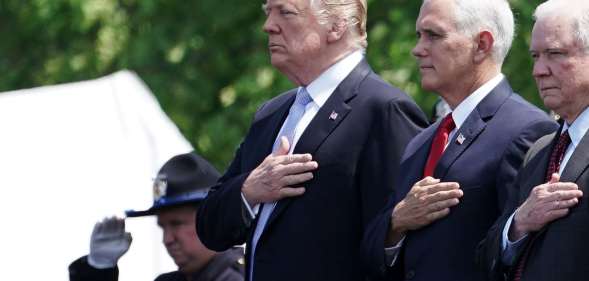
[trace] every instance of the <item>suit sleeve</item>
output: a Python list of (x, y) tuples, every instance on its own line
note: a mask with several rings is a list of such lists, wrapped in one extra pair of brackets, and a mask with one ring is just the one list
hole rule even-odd
[(245, 243), (249, 229), (244, 216), (241, 195), (241, 188), (249, 173), (241, 173), (241, 145), (237, 151), (233, 161), (224, 175), (220, 178), (218, 183), (211, 189), (207, 197), (198, 210), (196, 225), (199, 238), (207, 248), (216, 251), (224, 251), (236, 245)]
[(364, 226), (365, 231), (361, 251), (363, 261), (370, 272), (374, 275), (379, 276), (385, 273), (389, 269), (385, 265), (384, 243), (390, 220), (390, 215), (394, 206), (394, 195), (393, 184), (397, 181), (397, 177), (401, 156), (410, 140), (428, 125), (427, 119), (421, 110), (411, 100), (394, 100), (386, 104), (383, 115), (375, 125), (375, 129), (370, 142), (366, 148), (364, 155), (361, 172), (360, 183), (358, 183), (362, 190), (362, 199)]
[(68, 269), (69, 273), (70, 281), (117, 281), (119, 272), (118, 267), (103, 269), (97, 269), (88, 264), (87, 260), (87, 256), (84, 256), (71, 263)]
[(503, 265), (501, 261), (502, 253), (502, 233), (506, 223), (511, 215), (517, 208), (521, 202), (520, 189), (520, 184), (524, 179), (518, 176), (518, 172), (523, 169), (522, 164), (527, 162), (524, 157), (533, 143), (541, 137), (555, 131), (558, 127), (556, 123), (550, 120), (542, 119), (525, 128), (524, 130), (508, 149), (500, 166), (500, 171), (497, 184), (498, 188), (498, 199), (500, 210), (502, 214), (488, 232), (486, 237), (479, 245), (477, 253), (477, 262), (481, 268), (487, 275), (489, 280), (505, 280), (508, 268)]

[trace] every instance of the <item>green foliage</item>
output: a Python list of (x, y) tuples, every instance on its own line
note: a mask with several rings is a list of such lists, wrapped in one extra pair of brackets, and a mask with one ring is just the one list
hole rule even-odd
[[(177, 0), (32, 0), (26, 1), (2, 0), (0, 4), (0, 30), (4, 36), (0, 43), (0, 91), (10, 90), (96, 78), (121, 69), (135, 70), (154, 92), (163, 107), (200, 154), (209, 159), (220, 169), (225, 169), (232, 157), (235, 149), (245, 134), (254, 112), (263, 101), (291, 87), (292, 83), (270, 66), (266, 45), (266, 37), (261, 28), (265, 19), (261, 9), (262, 1), (222, 0), (181, 1)], [(415, 60), (409, 53), (415, 43), (415, 22), (421, 1), (409, 0), (397, 0), (381, 1), (369, 0), (369, 39), (368, 58), (374, 69), (388, 81), (405, 90), (429, 113), (436, 96), (421, 90)], [(540, 104), (531, 75), (531, 64), (527, 44), (532, 23), (531, 14), (536, 3), (512, 0), (512, 4), (518, 20), (518, 35), (504, 69), (514, 88), (530, 101)]]

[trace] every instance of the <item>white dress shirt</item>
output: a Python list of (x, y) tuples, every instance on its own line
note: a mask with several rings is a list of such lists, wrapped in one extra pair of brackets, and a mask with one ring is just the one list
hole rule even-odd
[[(477, 106), (504, 78), (503, 74), (500, 73), (481, 86), (460, 103), (451, 113), (456, 127), (450, 132), (448, 139), (451, 140), (466, 120), (470, 114)], [(386, 263), (390, 268), (394, 265), (405, 238), (404, 236), (399, 243), (392, 247), (385, 248), (385, 257)], [(446, 148), (450, 142), (448, 142), (445, 147)]]
[[(573, 123), (569, 125), (565, 122), (561, 134), (568, 130), (571, 141), (565, 152), (563, 159), (559, 168), (559, 174), (562, 174), (571, 156), (583, 137), (589, 129), (589, 108), (586, 108), (573, 122)], [(514, 259), (517, 254), (521, 249), (523, 243), (528, 236), (527, 234), (518, 240), (513, 242), (509, 240), (508, 235), (515, 213), (515, 211), (507, 221), (502, 233), (502, 246), (503, 250), (502, 255), (502, 262), (506, 265), (513, 265)]]

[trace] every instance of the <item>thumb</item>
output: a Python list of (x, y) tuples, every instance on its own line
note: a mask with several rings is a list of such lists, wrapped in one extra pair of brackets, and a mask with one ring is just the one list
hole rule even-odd
[(276, 150), (275, 155), (287, 155), (290, 149), (290, 145), (287, 138), (285, 136), (281, 136), (280, 139), (280, 144), (278, 149)]
[(553, 173), (549, 182), (550, 183), (556, 183), (560, 181), (560, 175), (557, 173)]

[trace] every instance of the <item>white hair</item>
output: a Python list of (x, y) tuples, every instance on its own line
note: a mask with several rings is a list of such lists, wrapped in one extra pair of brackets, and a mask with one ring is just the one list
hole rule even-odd
[[(492, 57), (497, 64), (502, 64), (510, 49), (513, 41), (515, 25), (513, 13), (507, 0), (453, 0), (453, 9), (455, 24), (458, 31), (467, 36), (474, 36), (484, 30), (490, 31), (493, 35), (494, 43), (491, 51)], [(424, 0), (425, 3), (432, 0)]]
[(534, 19), (538, 21), (554, 17), (564, 18), (570, 21), (572, 25), (575, 38), (582, 46), (587, 53), (589, 50), (589, 4), (582, 1), (573, 1), (575, 2), (564, 0), (550, 0), (543, 3), (537, 7), (534, 13)]
[(341, 19), (345, 20), (347, 29), (352, 36), (353, 44), (358, 48), (365, 49), (367, 45), (366, 20), (367, 16), (367, 5), (366, 0), (310, 0), (310, 3), (314, 10), (320, 24), (327, 24), (334, 19)]

